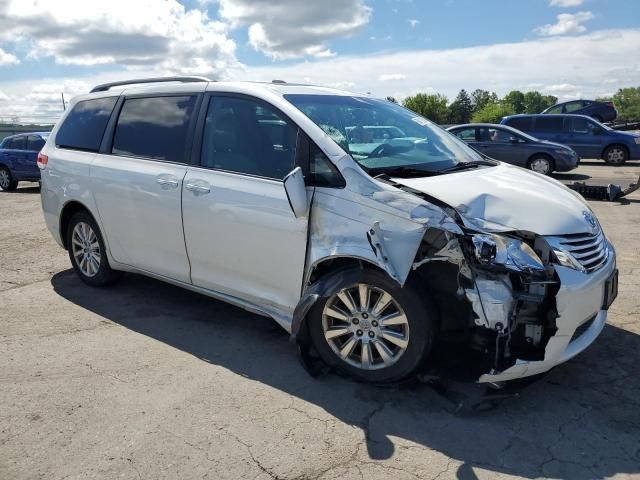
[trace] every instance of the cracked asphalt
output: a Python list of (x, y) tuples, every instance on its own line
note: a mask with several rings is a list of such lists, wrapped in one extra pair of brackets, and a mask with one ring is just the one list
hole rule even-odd
[[(429, 386), (420, 383), (388, 388), (360, 385), (330, 374), (314, 380), (302, 369), (287, 335), (273, 322), (225, 304), (142, 276), (128, 275), (112, 289), (90, 289), (73, 275), (65, 252), (54, 243), (43, 223), (38, 190), (26, 183), (15, 193), (0, 193), (0, 479), (160, 478), (259, 479), (407, 479), (564, 478), (569, 479), (640, 478), (640, 191), (623, 203), (592, 203), (619, 256), (620, 293), (603, 334), (591, 348), (520, 393), (485, 412), (455, 411), (455, 403)], [(595, 183), (614, 177), (626, 184), (640, 173), (640, 164), (616, 169), (593, 162), (561, 177), (564, 181), (590, 179)], [(470, 398), (479, 387), (465, 384), (457, 398)]]

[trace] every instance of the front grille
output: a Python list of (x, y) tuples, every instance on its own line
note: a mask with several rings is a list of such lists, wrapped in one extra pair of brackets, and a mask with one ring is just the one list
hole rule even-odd
[(597, 234), (586, 233), (565, 235), (560, 238), (561, 248), (569, 253), (589, 272), (595, 271), (602, 266), (606, 262), (608, 254), (608, 249), (606, 240), (600, 228)]
[(583, 323), (579, 326), (578, 326), (570, 340), (570, 342), (572, 342), (577, 339), (584, 334), (593, 323), (595, 321), (596, 315), (595, 315)]

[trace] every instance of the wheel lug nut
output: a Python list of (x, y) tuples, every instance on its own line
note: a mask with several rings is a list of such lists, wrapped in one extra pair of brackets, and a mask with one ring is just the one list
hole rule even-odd
[(378, 322), (374, 320), (373, 322), (372, 320), (372, 326), (374, 327), (378, 327)]
[(373, 338), (375, 335), (376, 334), (372, 331), (369, 331), (368, 334), (369, 337)]
[(352, 321), (352, 322), (354, 325), (358, 325), (359, 324), (359, 320), (357, 318), (353, 318)]
[(363, 335), (363, 331), (359, 329), (360, 330), (356, 330), (358, 331), (356, 332), (358, 336), (362, 336)]
[(368, 314), (366, 313), (362, 313), (362, 317), (365, 319), (369, 318), (368, 317)]

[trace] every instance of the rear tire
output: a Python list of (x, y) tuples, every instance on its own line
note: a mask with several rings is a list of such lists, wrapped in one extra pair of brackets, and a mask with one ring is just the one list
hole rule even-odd
[(111, 269), (107, 256), (103, 238), (93, 217), (87, 211), (81, 211), (74, 214), (69, 222), (66, 237), (66, 243), (72, 265), (77, 275), (87, 284), (94, 287), (101, 287), (114, 283), (122, 276), (122, 272)]
[(437, 325), (435, 310), (421, 292), (420, 296), (410, 280), (403, 288), (385, 274), (376, 270), (354, 268), (335, 272), (325, 279), (330, 283), (336, 283), (337, 293), (321, 299), (310, 310), (308, 317), (310, 336), (314, 347), (325, 363), (342, 374), (364, 382), (387, 383), (403, 379), (416, 370), (431, 348)]
[(6, 166), (2, 166), (0, 169), (0, 191), (12, 191), (16, 189), (19, 181), (14, 180), (10, 170)]
[(603, 157), (605, 163), (615, 166), (621, 166), (629, 159), (629, 155), (628, 151), (625, 146), (619, 145), (611, 145), (604, 150)]
[(529, 160), (527, 165), (529, 169), (537, 173), (545, 175), (549, 175), (553, 172), (554, 168), (554, 164), (553, 160), (549, 157), (545, 155), (535, 155)]

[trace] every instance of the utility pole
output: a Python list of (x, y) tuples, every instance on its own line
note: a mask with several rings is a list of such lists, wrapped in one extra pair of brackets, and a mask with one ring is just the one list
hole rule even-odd
[(64, 111), (66, 110), (66, 106), (64, 96), (64, 92), (61, 92), (61, 96), (63, 108), (63, 112)]

